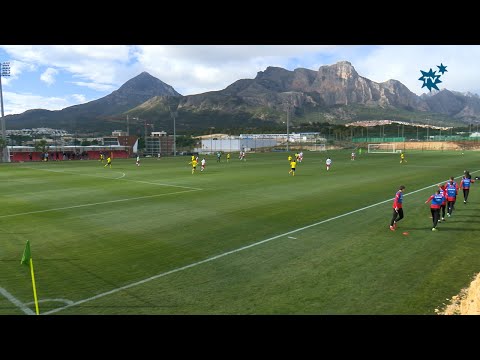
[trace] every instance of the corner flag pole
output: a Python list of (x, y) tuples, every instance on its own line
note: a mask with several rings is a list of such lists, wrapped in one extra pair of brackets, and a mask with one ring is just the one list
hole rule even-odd
[(33, 260), (31, 255), (30, 244), (29, 240), (27, 240), (23, 254), (21, 261), (21, 265), (22, 264), (29, 266), (31, 271), (32, 282), (34, 297), (36, 312), (37, 315), (39, 315), (39, 309), (37, 296), (36, 289), (34, 274)]
[(31, 257), (30, 260), (30, 266), (31, 272), (32, 282), (34, 297), (36, 313), (36, 315), (39, 315), (39, 309), (37, 296), (36, 289), (34, 273), (33, 263), (33, 259)]

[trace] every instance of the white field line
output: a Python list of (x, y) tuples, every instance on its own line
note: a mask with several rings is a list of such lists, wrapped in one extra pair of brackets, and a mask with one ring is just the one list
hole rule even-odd
[(117, 178), (111, 178), (99, 175), (87, 174), (73, 172), (69, 172), (60, 170), (42, 169), (40, 168), (26, 167), (27, 166), (21, 168), (23, 168), (44, 171), (59, 173), (63, 173), (72, 175), (83, 176), (94, 177), (106, 179), (117, 180), (121, 180), (131, 182), (147, 184), (160, 186), (173, 187), (184, 188), (186, 189), (203, 190), (201, 189), (191, 187), (175, 185), (160, 183), (154, 182), (150, 182), (137, 180), (125, 179), (125, 173), (122, 173), (123, 175)]
[(145, 196), (130, 198), (114, 200), (102, 202), (93, 203), (78, 205), (64, 207), (49, 209), (20, 213), (5, 215), (0, 215), (0, 219), (5, 218), (20, 216), (41, 213), (72, 209), (107, 204), (130, 201), (135, 200), (151, 198), (178, 194), (190, 192), (198, 190), (196, 189), (192, 189), (164, 194), (149, 195)]
[[(78, 208), (98, 205), (112, 203), (128, 201), (162, 196), (171, 195), (195, 191), (202, 190), (196, 188), (172, 185), (130, 180), (126, 181), (139, 182), (154, 185), (176, 187), (185, 188), (190, 190), (181, 191), (172, 193), (152, 195), (126, 199), (122, 199), (103, 202), (94, 203), (58, 208), (27, 212), (0, 216), (0, 218), (5, 218), (40, 213)], [(23, 303), (17, 299), (6, 290), (0, 287), (0, 294), (1, 294), (25, 313), (33, 316), (35, 313)], [(45, 299), (38, 302), (53, 301), (60, 301), (69, 304), (73, 304), (72, 300), (58, 299)], [(48, 171), (53, 172), (66, 173), (68, 172), (45, 169), (40, 169), (28, 167), (24, 167), (30, 169)], [(104, 178), (106, 177), (86, 174), (68, 173), (68, 174), (100, 177)], [(115, 179), (121, 179), (126, 175), (123, 172), (121, 177)]]
[[(72, 304), (73, 302), (73, 301), (66, 299), (62, 299), (59, 298), (55, 299), (46, 299), (38, 300), (38, 303), (55, 302), (61, 302), (67, 304)], [(24, 305), (33, 305), (36, 303), (34, 302), (29, 302)]]
[(19, 300), (12, 295), (6, 290), (1, 287), (0, 288), (0, 294), (1, 294), (8, 300), (23, 311), (25, 314), (30, 315), (35, 315), (35, 312), (29, 308)]
[[(395, 198), (391, 198), (362, 208), (315, 223), (266, 239), (218, 255), (181, 267), (162, 273), (150, 277), (100, 294), (96, 295), (92, 297), (77, 301), (71, 304), (45, 312), (44, 315), (52, 314), (67, 308), (85, 303), (109, 295), (143, 284), (162, 277), (194, 267), (202, 264), (207, 263), (232, 254), (260, 245), (282, 237), (290, 235), (307, 229), (313, 227), (359, 212), (391, 201)], [(435, 185), (442, 184), (445, 182), (441, 182), (411, 192), (404, 195), (406, 196), (428, 189)]]
[[(126, 176), (126, 174), (124, 173), (120, 173), (122, 174), (120, 177), (116, 178), (112, 178), (98, 175), (88, 174), (79, 173), (75, 172), (71, 172), (60, 170), (44, 169), (40, 168), (26, 167), (21, 167), (24, 168), (30, 169), (34, 170), (51, 172), (58, 173), (63, 173), (71, 175), (79, 175), (83, 176), (96, 177), (100, 178), (116, 180), (116, 179), (120, 179)], [(114, 172), (117, 173), (119, 172)]]

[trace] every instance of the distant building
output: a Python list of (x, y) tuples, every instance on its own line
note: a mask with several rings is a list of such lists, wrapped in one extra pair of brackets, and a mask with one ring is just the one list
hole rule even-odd
[(104, 137), (103, 140), (103, 145), (106, 146), (118, 146), (120, 145), (118, 139), (118, 137), (111, 136), (109, 137)]
[(167, 133), (165, 131), (153, 132), (152, 130), (151, 135), (153, 137), (158, 137), (167, 136)]
[(159, 132), (151, 132), (151, 136), (146, 138), (145, 151), (145, 155), (156, 156), (159, 154), (162, 156), (173, 155), (174, 147), (174, 140), (173, 136), (169, 136), (164, 130)]
[(119, 130), (116, 130), (112, 131), (112, 136), (114, 137), (127, 136), (127, 135), (126, 131)]
[(117, 137), (119, 145), (122, 146), (128, 147), (128, 154), (131, 155), (138, 152), (138, 137), (134, 135), (126, 136), (127, 135), (122, 135)]
[(112, 136), (104, 137), (103, 140), (103, 146), (122, 146), (128, 149), (127, 151), (129, 157), (133, 154), (138, 152), (138, 137), (134, 135), (127, 136), (127, 132), (119, 130), (112, 131)]
[(251, 138), (245, 139), (232, 137), (228, 139), (220, 139), (212, 138), (208, 140), (201, 140), (201, 148), (195, 148), (194, 151), (199, 153), (208, 154), (214, 153), (218, 151), (227, 152), (251, 151), (255, 151), (256, 149), (268, 147), (272, 147), (276, 146), (278, 142), (275, 138), (268, 139), (256, 138)]

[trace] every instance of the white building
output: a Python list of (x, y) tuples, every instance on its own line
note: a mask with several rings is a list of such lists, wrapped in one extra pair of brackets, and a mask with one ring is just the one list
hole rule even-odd
[(268, 147), (273, 147), (277, 145), (277, 140), (273, 139), (250, 139), (234, 138), (232, 137), (228, 139), (218, 139), (214, 138), (208, 139), (201, 139), (201, 148), (195, 148), (194, 151), (199, 153), (208, 154), (214, 153), (218, 151), (225, 152), (255, 151), (257, 149)]

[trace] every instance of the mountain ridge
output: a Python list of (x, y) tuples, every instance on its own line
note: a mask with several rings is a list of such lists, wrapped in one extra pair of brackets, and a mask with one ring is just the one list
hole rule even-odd
[(152, 123), (157, 127), (171, 129), (171, 110), (179, 113), (179, 129), (205, 129), (211, 127), (248, 127), (277, 126), (285, 122), (287, 110), (292, 112), (291, 124), (302, 122), (321, 122), (346, 123), (370, 116), (379, 118), (387, 116), (410, 117), (435, 116), (433, 120), (460, 124), (480, 121), (480, 97), (444, 89), (432, 95), (416, 95), (398, 80), (392, 79), (378, 83), (360, 75), (349, 61), (340, 61), (332, 65), (321, 65), (317, 71), (304, 68), (289, 70), (279, 67), (269, 66), (251, 79), (239, 79), (221, 90), (183, 96), (171, 86), (145, 72), (125, 82), (120, 88), (101, 98), (55, 111), (40, 109), (30, 109), (21, 114), (6, 116), (9, 128), (34, 127), (60, 127), (81, 129), (104, 130), (117, 126), (118, 118), (125, 118), (128, 114)]

